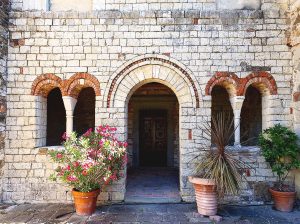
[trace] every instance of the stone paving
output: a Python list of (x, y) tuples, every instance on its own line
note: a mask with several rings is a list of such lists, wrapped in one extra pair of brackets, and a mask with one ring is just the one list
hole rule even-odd
[(128, 176), (126, 189), (125, 202), (128, 203), (177, 203), (181, 202), (181, 198), (179, 192), (179, 179), (178, 170), (170, 168), (141, 168), (132, 170), (128, 171)]
[[(69, 204), (24, 204), (22, 205), (0, 205), (0, 223), (72, 223), (76, 224), (85, 223), (89, 224), (98, 223), (130, 223), (134, 224), (145, 223), (162, 223), (166, 224), (187, 223), (197, 223), (206, 224), (215, 222), (206, 217), (202, 217), (196, 213), (196, 204), (133, 204), (129, 205), (123, 204), (98, 207), (96, 213), (91, 216), (79, 216), (75, 214), (73, 206)], [(231, 206), (220, 206), (218, 215), (222, 216), (223, 220), (218, 223), (225, 224), (300, 224), (300, 209), (298, 205), (292, 213), (284, 213), (273, 210), (271, 205), (253, 206)]]

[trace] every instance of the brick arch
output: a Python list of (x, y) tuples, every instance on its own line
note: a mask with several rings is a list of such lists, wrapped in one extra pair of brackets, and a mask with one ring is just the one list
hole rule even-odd
[(228, 72), (217, 72), (207, 83), (205, 91), (206, 95), (211, 95), (211, 92), (214, 86), (219, 85), (225, 87), (231, 96), (237, 95), (238, 96), (244, 96), (248, 87), (251, 85), (258, 89), (262, 95), (277, 95), (277, 87), (276, 82), (272, 75), (266, 72), (255, 72), (250, 74), (244, 78), (239, 78), (236, 74)]
[(207, 95), (211, 95), (211, 93), (213, 89), (216, 85), (224, 87), (227, 91), (230, 97), (237, 95), (239, 86), (240, 86), (240, 80), (236, 74), (229, 72), (216, 72), (216, 73), (208, 82), (206, 86), (205, 93)]
[(39, 76), (34, 80), (31, 90), (31, 95), (46, 97), (47, 97), (51, 90), (55, 88), (59, 88), (62, 94), (64, 94), (63, 81), (62, 79), (57, 76), (53, 74), (44, 74)]
[(66, 81), (65, 88), (65, 92), (64, 90), (65, 95), (70, 96), (77, 99), (80, 92), (83, 88), (89, 87), (93, 88), (96, 96), (100, 96), (101, 94), (100, 88), (100, 84), (97, 78), (92, 75), (88, 73), (76, 73)]
[[(117, 71), (111, 83), (109, 90), (107, 94), (107, 106), (108, 108), (115, 104), (116, 97), (119, 97), (120, 92), (118, 91), (120, 86), (123, 86), (126, 90), (132, 88), (139, 83), (158, 82), (167, 86), (174, 91), (177, 97), (187, 97), (189, 101), (194, 107), (199, 108), (200, 105), (199, 94), (195, 83), (188, 72), (188, 69), (182, 64), (176, 61), (165, 56), (160, 55), (150, 56), (145, 55), (141, 57), (136, 58), (129, 62)], [(144, 72), (147, 71), (152, 71), (150, 72), (145, 75)], [(123, 84), (121, 83), (124, 79), (125, 80)], [(126, 93), (130, 94), (130, 90)], [(128, 84), (124, 86), (124, 83)]]
[(239, 90), (239, 94), (241, 95), (245, 95), (246, 92), (248, 87), (251, 85), (258, 89), (261, 93), (263, 95), (276, 95), (277, 93), (277, 87), (276, 82), (272, 75), (266, 72), (256, 72), (251, 74), (250, 74), (246, 77), (242, 79), (241, 84)]
[[(172, 76), (165, 77), (161, 72), (160, 74), (160, 69), (165, 69), (169, 68), (170, 74), (171, 72), (177, 76), (173, 80), (183, 81), (182, 83), (178, 83), (177, 87), (181, 88), (183, 83), (186, 83), (188, 88), (187, 90), (193, 98), (192, 101), (194, 107), (199, 108), (200, 106), (199, 94), (196, 85), (196, 81), (193, 80), (189, 73), (187, 68), (181, 63), (177, 61), (166, 56), (160, 55), (147, 55), (135, 58), (130, 61), (117, 70), (111, 83), (107, 94), (107, 107), (109, 108), (113, 103), (115, 94), (113, 94), (117, 89), (118, 85), (121, 81), (125, 77), (135, 69), (148, 65), (152, 65), (153, 71), (151, 78), (156, 79), (163, 84), (168, 84), (172, 79)], [(140, 77), (141, 81), (146, 80)], [(167, 86), (172, 89), (172, 86)], [(175, 91), (175, 89), (172, 90)]]
[[(160, 83), (170, 88), (174, 93), (176, 95), (180, 105), (183, 107), (193, 107), (196, 103), (193, 99), (190, 88), (184, 79), (178, 74), (173, 70), (167, 67), (160, 65), (145, 65), (135, 69), (130, 72), (119, 81), (116, 85), (114, 93), (112, 95), (112, 100), (111, 102), (113, 107), (126, 107), (127, 104), (131, 96), (137, 89), (143, 85), (151, 82), (155, 82)], [(154, 70), (156, 70), (158, 76), (155, 75)], [(164, 74), (159, 76), (158, 73)]]

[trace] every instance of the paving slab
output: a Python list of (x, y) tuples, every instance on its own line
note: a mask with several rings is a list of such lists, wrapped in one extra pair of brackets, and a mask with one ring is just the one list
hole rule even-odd
[[(74, 211), (73, 205), (57, 204), (48, 204), (0, 205), (0, 223), (28, 223), (32, 224), (39, 223), (58, 223), (87, 224), (106, 223), (121, 224), (129, 223), (133, 224), (150, 223), (168, 223), (173, 224), (194, 223), (205, 224), (216, 223), (207, 217), (198, 214), (194, 203), (189, 204), (182, 203), (178, 204), (123, 204), (103, 206), (98, 207), (94, 214), (90, 216), (78, 216)], [(250, 206), (224, 205), (219, 207), (218, 215), (222, 216), (222, 220), (219, 224), (300, 224), (300, 210), (298, 205), (292, 213), (285, 213), (274, 210), (272, 205)]]

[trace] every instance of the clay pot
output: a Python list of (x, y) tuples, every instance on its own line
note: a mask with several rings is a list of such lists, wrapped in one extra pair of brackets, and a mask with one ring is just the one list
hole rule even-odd
[(76, 213), (79, 215), (84, 216), (92, 215), (95, 211), (96, 210), (96, 206), (97, 198), (100, 192), (100, 190), (98, 189), (94, 191), (90, 192), (80, 192), (73, 189), (72, 191), (72, 195), (73, 195)]
[(214, 180), (195, 177), (189, 177), (189, 180), (194, 186), (196, 198), (198, 213), (199, 213), (206, 216), (212, 216), (217, 214), (217, 204), (218, 206), (217, 200), (216, 185)]
[(293, 209), (295, 203), (296, 197), (296, 192), (285, 192), (277, 191), (271, 188), (269, 188), (269, 192), (270, 192), (274, 201), (275, 206), (276, 210), (278, 210), (284, 212), (291, 212)]

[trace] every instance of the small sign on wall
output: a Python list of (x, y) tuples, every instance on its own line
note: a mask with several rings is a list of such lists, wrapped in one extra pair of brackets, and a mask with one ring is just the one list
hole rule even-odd
[(261, 0), (217, 0), (217, 8), (223, 10), (240, 10), (244, 9), (253, 10), (259, 10), (261, 7)]

